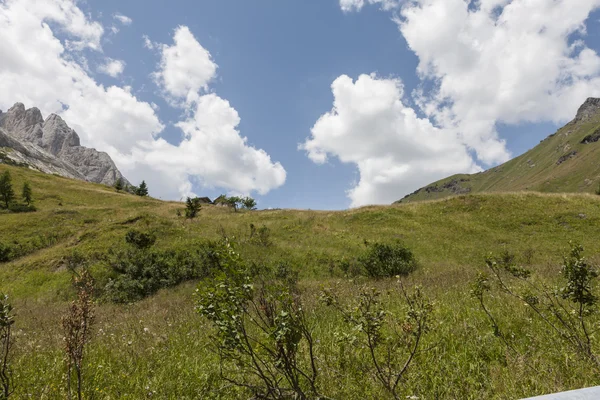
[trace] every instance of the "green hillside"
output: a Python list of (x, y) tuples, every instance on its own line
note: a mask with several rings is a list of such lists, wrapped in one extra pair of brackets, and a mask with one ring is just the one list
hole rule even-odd
[[(334, 399), (391, 398), (371, 376), (364, 347), (342, 343), (340, 337), (349, 332), (342, 318), (319, 302), (321, 288), (335, 285), (345, 302), (355, 301), (362, 286), (379, 288), (392, 314), (400, 318), (404, 309), (394, 295), (395, 279), (373, 280), (343, 267), (365, 252), (364, 241), (387, 243), (400, 241), (413, 251), (420, 268), (402, 281), (409, 287), (418, 284), (434, 304), (432, 327), (400, 387), (401, 398), (516, 398), (600, 384), (591, 364), (557, 343), (551, 332), (532, 321), (532, 315), (525, 307), (509, 306), (500, 297), (491, 304), (510, 322), (510, 328), (529, 350), (519, 355), (510, 353), (494, 335), (487, 318), (470, 294), (472, 282), (484, 266), (484, 256), (508, 250), (543, 282), (555, 283), (562, 260), (571, 240), (583, 245), (592, 262), (600, 262), (600, 196), (585, 194), (504, 193), (457, 196), (446, 200), (361, 208), (340, 212), (288, 210), (235, 211), (225, 207), (203, 206), (197, 219), (191, 221), (177, 215), (185, 205), (120, 193), (111, 188), (0, 164), (0, 173), (10, 170), (17, 193), (26, 180), (31, 184), (37, 212), (16, 214), (0, 209), (0, 245), (12, 248), (14, 258), (0, 264), (0, 292), (9, 294), (16, 311), (14, 359), (16, 390), (14, 398), (65, 399), (65, 376), (61, 319), (74, 295), (68, 263), (75, 253), (89, 264), (100, 294), (114, 275), (106, 260), (106, 254), (128, 248), (124, 236), (132, 229), (156, 234), (156, 250), (184, 250), (208, 240), (230, 237), (243, 259), (260, 265), (284, 263), (299, 273), (299, 288), (316, 338), (321, 390)], [(140, 301), (118, 305), (98, 296), (93, 334), (85, 360), (85, 398), (108, 399), (141, 399), (251, 398), (248, 392), (219, 379), (218, 357), (211, 345), (210, 335), (216, 333), (212, 325), (194, 311), (196, 285), (206, 285), (205, 281), (196, 279), (161, 291)], [(575, 144), (595, 129), (597, 122), (589, 122), (568, 135), (565, 127), (527, 158), (537, 165), (567, 151), (578, 151), (578, 155), (559, 168), (573, 168), (574, 177), (554, 174), (574, 191), (581, 190), (577, 165), (593, 157), (593, 145)], [(268, 244), (251, 238), (251, 226), (268, 228)], [(520, 160), (504, 165), (519, 180)], [(556, 146), (569, 143), (573, 150), (555, 151)]]
[(589, 114), (585, 111), (587, 107), (595, 107), (594, 99), (590, 99), (581, 107), (577, 118), (544, 140), (538, 145), (524, 154), (498, 166), (477, 174), (460, 174), (446, 178), (422, 188), (398, 201), (408, 202), (437, 199), (459, 194), (488, 192), (531, 191), (554, 193), (594, 193), (600, 186), (600, 113), (593, 108)]

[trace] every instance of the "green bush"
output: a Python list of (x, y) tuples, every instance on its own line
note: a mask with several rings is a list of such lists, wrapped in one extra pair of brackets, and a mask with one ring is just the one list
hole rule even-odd
[(130, 229), (127, 233), (125, 237), (126, 243), (130, 244), (139, 249), (146, 249), (154, 245), (156, 241), (156, 237), (154, 234), (141, 232), (134, 229)]
[(160, 289), (174, 286), (186, 281), (206, 277), (214, 271), (222, 269), (220, 252), (222, 244), (213, 242), (200, 243), (183, 250), (163, 250), (135, 247), (125, 250), (110, 252), (105, 261), (108, 265), (113, 275), (105, 286), (105, 290), (108, 300), (118, 303), (134, 302), (155, 293)]
[(11, 203), (9, 206), (9, 211), (16, 213), (20, 213), (35, 212), (36, 208), (31, 204), (27, 205), (28, 204)]
[(12, 248), (9, 246), (0, 242), (0, 262), (7, 262), (11, 260), (12, 258)]
[(364, 243), (368, 246), (367, 250), (358, 260), (370, 277), (379, 278), (391, 277), (399, 275), (407, 275), (417, 269), (417, 262), (411, 250), (399, 242), (393, 244), (375, 243)]

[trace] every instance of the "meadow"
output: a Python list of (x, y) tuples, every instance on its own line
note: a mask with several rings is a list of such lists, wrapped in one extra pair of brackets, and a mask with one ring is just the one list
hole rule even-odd
[[(34, 172), (24, 168), (0, 165), (0, 173), (9, 169), (16, 189), (26, 181), (32, 186), (36, 212), (15, 214), (0, 210), (0, 244), (12, 248), (12, 259), (0, 263), (0, 292), (9, 295), (15, 314), (12, 368), (16, 388), (11, 398), (64, 399), (66, 376), (62, 319), (75, 295), (69, 263), (74, 259), (87, 263), (98, 288), (91, 339), (86, 348), (83, 369), (84, 399), (158, 398), (163, 399), (252, 399), (252, 391), (222, 379), (214, 336), (218, 334), (213, 322), (199, 314), (197, 290), (213, 284), (209, 278), (190, 279), (139, 300), (116, 303), (102, 295), (114, 275), (105, 256), (127, 250), (126, 235), (133, 230), (156, 236), (155, 251), (191, 251), (204, 242), (229, 239), (244, 263), (271, 268), (283, 264), (298, 275), (297, 289), (312, 334), (320, 395), (333, 399), (369, 399), (392, 398), (376, 378), (362, 335), (337, 310), (322, 303), (323, 290), (331, 287), (342, 304), (352, 309), (364, 291), (375, 289), (392, 327), (403, 322), (408, 308), (399, 291), (399, 281), (412, 294), (417, 285), (432, 305), (428, 331), (423, 335), (418, 351), (398, 385), (398, 398), (429, 399), (501, 399), (525, 397), (600, 384), (598, 367), (571, 347), (538, 319), (531, 308), (495, 289), (486, 299), (511, 343), (510, 348), (498, 336), (472, 291), (480, 271), (486, 270), (486, 256), (510, 251), (516, 263), (532, 270), (532, 280), (541, 285), (562, 285), (561, 266), (572, 242), (581, 244), (590, 263), (600, 265), (600, 195), (580, 194), (500, 193), (459, 196), (443, 200), (358, 208), (345, 211), (273, 210), (248, 211), (205, 205), (193, 221), (180, 216), (185, 205), (119, 192), (112, 188)], [(401, 243), (413, 252), (419, 267), (407, 276), (376, 279), (365, 276), (357, 261), (367, 250), (365, 243)], [(264, 228), (264, 237), (256, 239), (256, 229)], [(596, 325), (599, 319), (592, 313), (589, 319)], [(592, 335), (593, 348), (598, 349), (596, 337)]]

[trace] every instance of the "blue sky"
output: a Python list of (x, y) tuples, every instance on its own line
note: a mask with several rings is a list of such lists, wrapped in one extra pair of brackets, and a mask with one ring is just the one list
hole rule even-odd
[[(39, 57), (38, 64), (56, 65), (57, 76), (73, 74), (74, 90), (53, 90), (52, 83), (13, 51), (26, 45), (17, 30), (3, 32), (7, 42), (0, 54), (10, 54), (18, 68), (0, 68), (0, 104), (0, 110), (19, 100), (44, 112), (62, 112), (55, 104), (65, 104), (63, 118), (81, 134), (83, 143), (108, 152), (134, 184), (143, 177), (150, 183), (151, 195), (174, 199), (190, 193), (214, 197), (221, 193), (248, 193), (257, 198), (261, 207), (336, 209), (375, 203), (387, 203), (432, 181), (456, 172), (473, 172), (493, 166), (536, 145), (570, 118), (586, 97), (600, 94), (600, 69), (597, 0), (576, 0), (578, 8), (565, 1), (487, 0), (468, 2), (461, 0), (362, 0), (244, 1), (240, 0), (184, 1), (48, 0), (48, 11), (35, 11), (38, 22), (47, 23), (51, 38), (64, 46), (51, 61), (41, 45), (29, 51)], [(176, 50), (175, 33), (184, 26), (192, 35), (185, 38), (208, 52), (217, 72), (188, 88), (184, 70), (168, 75), (177, 64), (162, 63), (169, 48)], [(1, 0), (0, 17), (28, 28), (33, 0)], [(203, 116), (233, 110), (240, 116), (239, 126), (226, 117), (204, 124)], [(113, 76), (100, 72), (101, 64), (117, 59), (125, 68)], [(204, 156), (196, 151), (222, 134), (236, 143), (215, 143)], [(527, 32), (518, 27), (531, 15), (534, 4), (540, 21), (533, 22)], [(232, 168), (237, 151), (251, 161)], [(185, 131), (193, 145), (179, 146)], [(211, 156), (210, 166), (192, 159)], [(236, 142), (235, 132), (248, 139), (245, 144)], [(114, 15), (128, 16), (132, 23), (118, 21)], [(487, 74), (486, 68), (501, 64), (497, 71)], [(170, 86), (167, 76), (177, 76), (179, 80)], [(179, 64), (185, 62), (186, 52), (177, 55)], [(481, 88), (469, 82), (469, 77), (481, 81)], [(262, 148), (270, 160), (256, 154)], [(41, 82), (30, 88), (22, 82)], [(171, 145), (156, 144), (159, 137)], [(487, 25), (478, 22), (485, 16)]]

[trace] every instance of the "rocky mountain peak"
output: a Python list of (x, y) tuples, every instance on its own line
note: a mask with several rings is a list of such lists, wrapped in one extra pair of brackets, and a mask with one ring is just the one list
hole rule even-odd
[[(83, 176), (87, 181), (112, 185), (119, 179), (126, 180), (119, 171), (108, 154), (81, 146), (79, 136), (58, 114), (51, 114), (44, 120), (39, 109), (34, 107), (27, 110), (23, 103), (17, 103), (5, 113), (0, 112), (0, 129), (4, 130), (6, 134), (16, 141), (14, 147), (25, 149), (26, 155), (21, 154), (21, 161), (31, 161), (29, 165), (35, 165), (37, 169), (55, 172), (51, 167), (44, 168), (52, 157), (56, 158), (51, 163), (55, 167), (60, 164), (59, 170), (68, 172), (62, 175), (71, 177)], [(3, 140), (8, 143), (9, 139), (5, 137)], [(17, 146), (18, 142), (26, 146)]]
[(42, 115), (39, 109), (35, 107), (26, 110), (23, 103), (17, 103), (5, 113), (0, 114), (0, 127), (10, 131), (25, 131), (28, 135), (36, 129), (31, 128), (39, 124), (43, 123)]
[(600, 98), (589, 97), (579, 108), (574, 121), (577, 122), (582, 122), (587, 120), (599, 113), (600, 109)]

